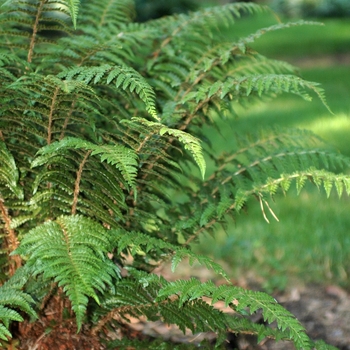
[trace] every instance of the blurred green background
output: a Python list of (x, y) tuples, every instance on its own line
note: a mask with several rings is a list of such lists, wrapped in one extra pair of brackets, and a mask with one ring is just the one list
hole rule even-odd
[[(312, 130), (328, 142), (330, 147), (338, 149), (342, 154), (350, 155), (350, 0), (272, 0), (258, 2), (270, 5), (276, 12), (246, 17), (239, 20), (231, 28), (221, 29), (222, 33), (228, 40), (235, 40), (256, 30), (274, 24), (302, 19), (323, 22), (323, 26), (307, 25), (280, 30), (266, 34), (251, 46), (260, 53), (270, 58), (281, 59), (299, 67), (301, 75), (304, 79), (321, 83), (326, 92), (327, 101), (334, 114), (330, 114), (316, 97), (312, 102), (307, 102), (295, 96), (285, 95), (269, 102), (256, 104), (247, 110), (238, 110), (238, 118), (230, 121), (220, 121), (220, 132), (213, 143), (218, 150), (225, 150), (233, 142), (234, 134), (252, 131), (252, 124), (255, 129), (274, 126), (287, 127), (295, 127)], [(235, 222), (230, 222), (226, 230), (218, 229), (213, 236), (203, 236), (199, 245), (195, 246), (196, 251), (210, 255), (224, 264), (229, 275), (234, 279), (251, 276), (270, 292), (277, 289), (282, 290), (294, 283), (309, 283), (338, 284), (350, 290), (350, 199), (345, 196), (339, 200), (334, 189), (329, 199), (313, 187), (309, 187), (298, 196), (291, 191), (287, 197), (277, 196), (271, 204), (280, 221), (270, 220), (270, 225), (263, 219), (258, 202), (251, 201), (249, 212), (240, 214)], [(152, 16), (145, 9), (149, 5), (148, 11), (154, 14), (152, 7), (158, 9), (157, 16), (196, 9), (202, 6), (222, 4), (228, 1), (197, 1), (193, 0), (173, 1), (152, 1), (138, 1), (143, 21)]]

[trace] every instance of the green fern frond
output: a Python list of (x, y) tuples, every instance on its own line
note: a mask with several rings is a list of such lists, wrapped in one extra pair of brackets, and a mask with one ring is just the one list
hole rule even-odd
[(265, 183), (255, 185), (253, 189), (245, 191), (240, 189), (236, 194), (234, 205), (231, 206), (239, 211), (247, 200), (252, 195), (257, 195), (263, 199), (263, 194), (273, 195), (280, 188), (284, 191), (288, 190), (293, 180), (295, 181), (297, 193), (299, 194), (307, 182), (315, 184), (318, 188), (323, 187), (328, 198), (333, 187), (335, 187), (340, 198), (345, 191), (347, 195), (350, 195), (350, 179), (348, 175), (340, 174), (335, 174), (322, 169), (320, 170), (313, 168), (302, 171), (297, 171), (290, 174), (281, 174), (281, 176), (273, 179), (269, 178)]
[(158, 296), (159, 301), (163, 300), (174, 294), (179, 295), (180, 306), (184, 303), (204, 296), (212, 298), (212, 303), (221, 300), (225, 302), (226, 306), (230, 305), (234, 310), (244, 314), (246, 309), (251, 313), (261, 310), (265, 321), (271, 323), (276, 322), (278, 327), (286, 334), (286, 329), (289, 334), (289, 339), (293, 341), (295, 345), (298, 349), (307, 349), (311, 350), (312, 346), (312, 342), (307, 336), (304, 328), (292, 314), (277, 303), (275, 299), (264, 293), (245, 290), (242, 288), (224, 285), (217, 287), (211, 282), (203, 283), (193, 278), (187, 281), (181, 281), (171, 282), (160, 290)]
[(155, 237), (150, 237), (150, 236), (140, 232), (120, 231), (116, 231), (114, 236), (116, 241), (116, 245), (118, 249), (119, 254), (127, 248), (132, 256), (136, 254), (144, 254), (149, 252), (153, 250), (157, 251), (159, 255), (163, 254), (166, 251), (172, 252), (179, 248), (175, 245)]
[(10, 305), (21, 310), (34, 317), (36, 317), (36, 314), (32, 307), (33, 302), (33, 298), (29, 294), (25, 293), (19, 289), (17, 290), (11, 286), (6, 286), (6, 284), (0, 288), (0, 305)]
[(255, 323), (246, 318), (242, 317), (232, 317), (232, 315), (226, 314), (226, 321), (228, 325), (229, 331), (236, 334), (245, 333), (257, 336), (257, 344), (267, 338), (274, 339), (277, 341), (282, 340), (290, 340), (289, 331), (282, 331), (278, 329), (273, 328), (268, 325), (260, 324)]
[(319, 340), (314, 343), (314, 348), (317, 350), (336, 350), (339, 349), (331, 345), (327, 344), (323, 341), (321, 340)]
[(176, 299), (162, 307), (160, 307), (160, 311), (163, 318), (166, 323), (170, 323), (177, 324), (181, 330), (185, 333), (186, 329), (187, 328), (191, 330), (193, 334), (206, 331), (210, 331), (220, 333), (226, 330), (223, 314), (204, 301), (197, 299), (192, 301), (188, 301), (185, 305), (180, 300)]
[(6, 340), (7, 340), (7, 337), (12, 337), (12, 336), (8, 329), (11, 322), (14, 321), (23, 321), (23, 317), (20, 315), (19, 310), (20, 310), (30, 315), (34, 318), (37, 318), (36, 313), (33, 308), (34, 302), (33, 298), (28, 294), (21, 290), (22, 284), (10, 283), (8, 282), (1, 286), (0, 289), (0, 338)]
[[(168, 127), (163, 124), (146, 120), (147, 119), (134, 117), (129, 121), (122, 121), (126, 124), (140, 129), (140, 131), (145, 129), (141, 127), (145, 125), (148, 129), (150, 134), (157, 134), (157, 133), (161, 136), (167, 134), (175, 137), (180, 143), (184, 144), (184, 148), (190, 151), (199, 168), (201, 172), (202, 177), (204, 178), (205, 171), (206, 165), (201, 145), (200, 144), (200, 140), (190, 134), (178, 129), (173, 129)], [(147, 135), (146, 141), (149, 137)]]
[[(223, 342), (228, 331), (255, 334), (259, 340), (268, 337), (291, 340), (301, 349), (324, 348), (322, 343), (312, 344), (296, 319), (266, 294), (247, 291), (230, 285), (217, 287), (211, 282), (203, 283), (194, 279), (171, 282), (149, 272), (161, 263), (170, 259), (173, 271), (182, 260), (188, 259), (190, 267), (195, 262), (227, 278), (224, 269), (211, 259), (193, 252), (189, 244), (203, 232), (211, 233), (216, 223), (225, 223), (226, 216), (249, 204), (247, 200), (253, 196), (273, 214), (266, 198), (289, 190), (295, 183), (298, 193), (308, 181), (325, 190), (328, 197), (334, 186), (339, 196), (350, 191), (350, 178), (337, 172), (350, 166), (349, 159), (322, 148), (320, 140), (311, 134), (280, 130), (249, 136), (234, 136), (235, 146), (218, 158), (209, 139), (203, 152), (200, 140), (206, 140), (205, 124), (225, 115), (234, 115), (236, 105), (287, 92), (309, 99), (314, 93), (328, 109), (323, 91), (318, 85), (295, 76), (297, 69), (288, 63), (267, 59), (248, 46), (267, 32), (310, 23), (304, 22), (277, 24), (231, 42), (223, 42), (217, 31), (223, 26), (232, 26), (240, 17), (265, 11), (268, 7), (245, 3), (236, 3), (134, 24), (135, 8), (132, 0), (81, 1), (77, 0), (3, 0), (0, 12), (0, 30), (3, 39), (0, 45), (0, 186), (1, 196), (11, 219), (1, 226), (0, 236), (6, 245), (6, 231), (13, 230), (13, 241), (22, 241), (14, 253), (22, 256), (16, 271), (0, 289), (0, 339), (10, 337), (9, 329), (11, 322), (25, 322), (23, 314), (35, 317), (35, 306), (44, 316), (46, 299), (57, 289), (69, 300), (80, 330), (84, 323), (95, 334), (102, 335), (108, 322), (119, 327), (135, 317), (175, 324), (183, 331), (217, 333), (216, 348), (225, 348)], [(124, 338), (116, 347), (128, 346), (163, 349), (193, 349), (192, 344), (174, 346), (168, 342), (128, 341)], [(206, 167), (204, 151), (212, 158), (213, 173), (204, 184), (192, 168), (196, 162), (204, 179)], [(268, 323), (276, 322), (277, 327), (253, 324), (244, 316), (259, 310)], [(233, 316), (226, 315), (206, 301), (206, 297), (223, 302), (234, 310)], [(0, 249), (0, 263), (9, 266), (5, 249)], [(211, 344), (200, 343), (201, 347), (210, 349)], [(119, 268), (123, 268), (123, 279), (119, 275)]]
[[(152, 320), (162, 319), (164, 322), (178, 325), (184, 333), (187, 327), (194, 333), (209, 331), (213, 331), (220, 334), (226, 332), (225, 321), (224, 315), (210, 305), (200, 299), (191, 301), (181, 304), (177, 297), (169, 298), (158, 303), (152, 301), (157, 295), (161, 286), (169, 284), (163, 278), (150, 274), (142, 274), (134, 270), (130, 270), (133, 279), (128, 278), (121, 281), (116, 289), (115, 293), (106, 298), (103, 305), (110, 310), (104, 320), (106, 321), (114, 314), (118, 313), (121, 317), (121, 321), (127, 321), (128, 316), (136, 316), (143, 315)], [(139, 288), (140, 284), (144, 287)]]
[(269, 11), (269, 8), (267, 6), (257, 5), (253, 3), (235, 3), (217, 7), (212, 7), (204, 9), (189, 15), (191, 25), (193, 23), (197, 25), (204, 25), (204, 29), (210, 28), (209, 24), (215, 27), (219, 23), (221, 25), (228, 26), (233, 23), (234, 19), (241, 17), (242, 13), (250, 14), (261, 13), (265, 11)]
[(120, 31), (123, 24), (127, 24), (131, 23), (135, 16), (135, 10), (134, 1), (130, 0), (110, 0), (112, 1), (98, 2), (91, 2), (82, 6), (80, 10), (81, 12), (81, 22), (86, 25), (96, 27), (94, 28), (95, 36), (101, 30), (105, 27), (108, 28), (109, 34), (113, 34), (114, 30), (114, 27), (118, 29), (118, 33), (124, 33)]
[(98, 67), (76, 67), (71, 69), (67, 69), (59, 74), (58, 77), (62, 79), (71, 80), (76, 79), (77, 81), (81, 81), (87, 84), (91, 83), (96, 84), (101, 83), (101, 79), (105, 77), (104, 82), (107, 85), (114, 81), (116, 87), (133, 92), (135, 91), (145, 104), (147, 110), (154, 119), (158, 120), (155, 104), (155, 94), (152, 88), (148, 83), (136, 70), (131, 67), (125, 66), (120, 67), (107, 65), (106, 64)]
[(208, 257), (194, 253), (190, 250), (182, 247), (148, 235), (139, 232), (127, 231), (120, 231), (114, 231), (115, 246), (116, 245), (119, 253), (127, 249), (132, 256), (139, 255), (148, 255), (152, 250), (156, 252), (158, 257), (162, 258), (167, 250), (169, 255), (172, 255), (171, 261), (172, 261), (171, 269), (174, 272), (180, 262), (186, 258), (189, 258), (189, 263), (191, 267), (195, 261), (204, 266), (209, 270), (211, 270), (228, 280), (228, 276), (221, 266)]
[(9, 63), (15, 62), (21, 64), (23, 64), (23, 62), (17, 55), (10, 53), (0, 53), (0, 66), (8, 66), (11, 64)]
[(80, 2), (80, 0), (62, 0), (63, 4), (66, 4), (68, 8), (75, 30), (76, 28), (76, 26), (78, 14)]
[(0, 140), (0, 158), (1, 162), (0, 173), (0, 183), (8, 188), (15, 194), (18, 199), (23, 199), (23, 190), (19, 184), (19, 172), (12, 154), (8, 150), (4, 142)]
[(199, 168), (201, 173), (203, 180), (205, 175), (206, 163), (202, 152), (202, 148), (200, 142), (197, 138), (181, 130), (176, 129), (172, 129), (164, 126), (158, 131), (160, 135), (168, 134), (173, 136), (180, 142), (184, 144), (184, 148), (190, 151)]
[(283, 92), (292, 93), (300, 96), (306, 100), (311, 101), (311, 96), (306, 91), (307, 89), (313, 91), (319, 98), (325, 107), (332, 113), (326, 101), (324, 94), (324, 90), (320, 88), (318, 83), (309, 82), (293, 75), (271, 74), (266, 74), (262, 75), (255, 75), (241, 78), (237, 80), (233, 79), (229, 79), (221, 86), (221, 99), (230, 91), (233, 91), (233, 87), (237, 91), (241, 91), (247, 96), (248, 96), (255, 92), (260, 96), (265, 93), (270, 92), (278, 94)]
[(137, 173), (137, 168), (138, 164), (137, 159), (137, 155), (133, 150), (120, 145), (96, 145), (85, 140), (71, 137), (67, 137), (59, 141), (55, 142), (40, 149), (37, 154), (38, 155), (33, 161), (31, 166), (36, 167), (44, 164), (51, 158), (58, 155), (60, 151), (68, 149), (83, 149), (91, 151), (91, 155), (100, 155), (101, 162), (105, 161), (110, 164), (115, 165), (121, 173), (124, 179), (129, 186), (135, 190), (136, 190), (135, 184), (135, 180)]
[(0, 29), (2, 33), (8, 40), (3, 41), (1, 47), (7, 47), (16, 46), (18, 54), (24, 59), (26, 58), (29, 63), (33, 63), (37, 61), (41, 61), (40, 57), (42, 53), (46, 53), (51, 44), (57, 47), (57, 42), (41, 35), (45, 30), (52, 31), (58, 31), (69, 35), (71, 31), (67, 23), (70, 10), (75, 22), (77, 7), (73, 4), (77, 1), (65, 0), (53, 2), (43, 0), (34, 2), (29, 0), (17, 1), (10, 0), (5, 2), (2, 6), (2, 12), (0, 15)]
[(25, 256), (27, 260), (27, 265), (31, 267), (34, 275), (42, 274), (45, 279), (54, 280), (62, 287), (72, 303), (72, 308), (76, 315), (78, 328), (82, 325), (88, 301), (88, 297), (92, 297), (99, 304), (98, 291), (103, 292), (107, 286), (112, 284), (113, 279), (117, 278), (119, 273), (118, 269), (107, 256), (111, 248), (111, 238), (107, 230), (92, 220), (81, 216), (63, 216), (54, 221), (49, 221), (31, 230), (24, 238), (16, 253)]

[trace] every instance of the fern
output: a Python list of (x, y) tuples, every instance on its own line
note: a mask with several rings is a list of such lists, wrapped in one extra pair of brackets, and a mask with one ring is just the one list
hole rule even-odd
[(79, 7), (80, 1), (78, 0), (71, 0), (67, 1), (64, 1), (64, 2), (68, 7), (69, 12), (73, 22), (74, 28), (76, 28), (77, 19)]
[(48, 222), (28, 232), (22, 242), (21, 247), (17, 250), (17, 254), (27, 254), (27, 264), (32, 270), (34, 275), (43, 274), (44, 279), (53, 279), (62, 287), (72, 303), (72, 310), (76, 313), (78, 328), (81, 327), (89, 296), (99, 303), (96, 291), (102, 291), (118, 277), (118, 268), (108, 259), (107, 254), (111, 246), (110, 239), (103, 228), (99, 226), (91, 220), (83, 217), (77, 216), (73, 217), (60, 217), (54, 222)]
[(112, 67), (108, 65), (105, 65), (93, 68), (89, 67), (76, 67), (63, 72), (58, 75), (58, 77), (69, 81), (76, 77), (77, 80), (89, 84), (93, 79), (93, 84), (98, 84), (106, 73), (106, 84), (110, 84), (114, 80), (116, 88), (120, 87), (124, 90), (127, 90), (131, 92), (135, 91), (145, 103), (148, 112), (156, 119), (158, 119), (155, 107), (155, 96), (151, 87), (141, 75), (131, 67), (126, 66), (122, 67)]
[(25, 267), (17, 270), (15, 275), (3, 285), (0, 289), (0, 339), (6, 340), (13, 335), (9, 331), (10, 324), (15, 321), (20, 322), (25, 320), (19, 311), (25, 312), (34, 319), (37, 318), (37, 314), (34, 309), (34, 300), (31, 295), (22, 291), (22, 289), (27, 279), (28, 273), (28, 269)]
[(18, 185), (19, 177), (19, 173), (14, 160), (13, 156), (9, 152), (6, 147), (6, 145), (2, 142), (0, 142), (0, 154), (2, 161), (3, 165), (0, 170), (0, 180), (4, 186), (9, 188), (19, 199), (23, 199), (23, 193), (22, 188)]
[(39, 150), (37, 154), (39, 155), (32, 163), (32, 168), (46, 163), (52, 156), (58, 156), (60, 151), (64, 151), (66, 149), (84, 149), (90, 151), (91, 156), (96, 155), (100, 155), (101, 161), (105, 161), (110, 164), (117, 166), (125, 181), (125, 185), (128, 185), (135, 190), (135, 180), (137, 172), (137, 154), (121, 145), (95, 145), (87, 141), (76, 138), (68, 137), (51, 144)]
[[(302, 325), (269, 295), (232, 286), (224, 269), (209, 257), (195, 254), (190, 245), (203, 233), (209, 233), (248, 204), (248, 198), (257, 197), (266, 220), (270, 198), (295, 186), (299, 193), (308, 181), (325, 190), (327, 197), (334, 187), (339, 196), (350, 193), (350, 178), (339, 171), (349, 168), (349, 159), (328, 149), (317, 136), (307, 131), (274, 129), (249, 135), (233, 135), (235, 147), (218, 156), (203, 130), (206, 125), (214, 127), (218, 119), (233, 116), (238, 105), (248, 107), (257, 100), (273, 98), (282, 93), (293, 93), (309, 101), (314, 94), (329, 111), (323, 89), (316, 83), (299, 78), (297, 68), (287, 63), (270, 59), (252, 50), (249, 45), (267, 32), (316, 22), (280, 23), (227, 43), (217, 31), (221, 26), (232, 27), (243, 16), (268, 11), (267, 7), (251, 3), (236, 3), (139, 23), (134, 22), (135, 8), (132, 0), (69, 1), (33, 0), (1, 1), (0, 14), (0, 100), (0, 194), (1, 236), (0, 339), (7, 340), (12, 336), (12, 326), (22, 322), (18, 336), (22, 340), (31, 335), (24, 332), (29, 321), (33, 321), (51, 327), (46, 316), (48, 304), (57, 312), (57, 319), (65, 323), (64, 308), (74, 313), (79, 332), (89, 332), (113, 347), (124, 348), (191, 349), (198, 346), (209, 349), (214, 346), (208, 342), (176, 345), (159, 339), (105, 339), (108, 327), (127, 330), (131, 317), (176, 324), (182, 331), (216, 332), (216, 348), (223, 348), (227, 332), (254, 334), (259, 341), (267, 337), (292, 341), (298, 349), (331, 349), (326, 344), (309, 339)], [(186, 258), (190, 266), (195, 262), (224, 277), (228, 284), (218, 287), (211, 282), (200, 282), (194, 279), (171, 282), (151, 272), (168, 260), (174, 269)], [(246, 315), (261, 311), (267, 323), (276, 322), (277, 327), (254, 324)], [(235, 311), (234, 315), (226, 315), (214, 307), (215, 301), (223, 301)]]
[(224, 286), (216, 287), (213, 283), (209, 282), (204, 284), (194, 278), (188, 281), (179, 281), (171, 283), (161, 289), (158, 295), (158, 299), (161, 300), (166, 296), (180, 293), (179, 300), (181, 306), (187, 301), (197, 299), (204, 296), (211, 297), (213, 303), (219, 300), (225, 301), (226, 306), (231, 305), (236, 311), (244, 313), (244, 309), (248, 308), (251, 314), (261, 309), (265, 321), (271, 323), (276, 321), (278, 327), (283, 331), (288, 330), (289, 336), (294, 342), (297, 348), (302, 349), (310, 349), (311, 345), (310, 341), (306, 334), (305, 330), (300, 323), (271, 297), (265, 294), (258, 292), (248, 291), (236, 287)]

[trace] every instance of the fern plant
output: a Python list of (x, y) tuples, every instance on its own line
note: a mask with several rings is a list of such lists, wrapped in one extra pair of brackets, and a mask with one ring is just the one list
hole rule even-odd
[[(210, 232), (230, 216), (236, 216), (251, 195), (258, 199), (263, 213), (270, 211), (269, 198), (279, 192), (286, 192), (294, 183), (299, 192), (307, 181), (324, 187), (328, 195), (334, 185), (339, 193), (350, 192), (350, 178), (338, 172), (349, 165), (349, 159), (327, 150), (316, 136), (299, 130), (275, 130), (236, 137), (236, 148), (228, 150), (222, 155), (214, 153), (203, 130), (204, 124), (214, 127), (218, 118), (233, 118), (237, 105), (248, 106), (256, 100), (274, 97), (284, 92), (296, 94), (309, 101), (313, 93), (327, 106), (323, 91), (318, 84), (301, 79), (292, 65), (266, 58), (250, 48), (249, 44), (266, 32), (294, 25), (313, 24), (305, 22), (275, 25), (231, 42), (223, 41), (216, 27), (233, 25), (243, 15), (252, 15), (269, 9), (252, 3), (237, 3), (149, 21), (141, 24), (134, 22), (134, 5), (132, 0), (69, 1), (64, 0), (2, 0), (0, 19), (1, 36), (0, 55), (1, 92), (0, 123), (0, 185), (1, 239), (0, 338), (9, 343), (12, 336), (27, 341), (35, 324), (44, 322), (49, 307), (56, 301), (57, 320), (56, 330), (64, 326), (66, 317), (75, 317), (78, 332), (98, 338), (111, 348), (125, 349), (166, 348), (176, 349), (176, 345), (145, 338), (128, 338), (128, 323), (132, 317), (163, 321), (194, 333), (210, 331), (217, 333), (216, 344), (202, 344), (203, 348), (223, 348), (227, 332), (255, 334), (258, 341), (268, 337), (293, 341), (297, 349), (327, 348), (323, 343), (313, 343), (297, 319), (266, 294), (242, 289), (231, 284), (222, 268), (206, 256), (195, 256), (190, 245), (204, 232)], [(173, 270), (184, 257), (196, 261), (226, 278), (227, 284), (218, 288), (211, 282), (201, 283), (195, 279), (170, 282), (152, 272), (163, 262), (172, 260)], [(235, 311), (234, 316), (224, 314), (212, 305), (220, 300)], [(266, 324), (254, 324), (246, 315), (261, 312)], [(206, 174), (206, 160), (210, 157), (215, 167)], [(109, 339), (108, 333), (121, 331), (118, 341)], [(194, 344), (183, 344), (180, 349), (192, 349)]]

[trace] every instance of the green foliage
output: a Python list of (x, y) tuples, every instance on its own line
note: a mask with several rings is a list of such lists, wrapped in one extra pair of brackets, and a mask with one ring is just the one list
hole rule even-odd
[(119, 274), (119, 269), (107, 256), (108, 251), (112, 248), (111, 238), (106, 229), (97, 223), (85, 217), (76, 215), (57, 218), (55, 222), (48, 221), (28, 232), (22, 241), (21, 245), (15, 253), (29, 255), (26, 265), (31, 269), (33, 276), (42, 275), (43, 281), (52, 279), (62, 287), (72, 304), (72, 309), (76, 315), (79, 330), (85, 314), (88, 297), (92, 297), (99, 304), (99, 300), (96, 291), (103, 292), (108, 285), (113, 286)]
[[(19, 310), (34, 318), (42, 318), (47, 300), (54, 291), (69, 301), (79, 330), (84, 327), (102, 338), (106, 327), (126, 327), (131, 317), (143, 317), (176, 325), (183, 331), (190, 329), (193, 333), (211, 331), (217, 334), (216, 347), (222, 347), (227, 332), (256, 334), (259, 341), (266, 337), (293, 341), (297, 349), (311, 349), (314, 345), (299, 322), (267, 294), (245, 290), (228, 284), (217, 288), (212, 282), (202, 283), (194, 279), (170, 282), (152, 273), (153, 269), (169, 259), (174, 269), (186, 257), (191, 265), (194, 261), (228, 278), (222, 268), (206, 256), (196, 256), (188, 246), (204, 232), (208, 232), (245, 206), (251, 197), (258, 198), (264, 217), (266, 208), (273, 214), (267, 199), (279, 192), (287, 192), (294, 180), (299, 192), (307, 181), (325, 188), (327, 196), (334, 185), (339, 195), (350, 192), (350, 178), (337, 172), (349, 165), (349, 160), (335, 152), (327, 151), (316, 136), (299, 130), (272, 130), (258, 134), (235, 136), (236, 147), (221, 155), (215, 154), (206, 139), (202, 126), (213, 125), (220, 118), (233, 118), (237, 105), (249, 106), (257, 100), (270, 99), (281, 93), (292, 93), (310, 101), (310, 91), (328, 108), (323, 91), (316, 83), (303, 80), (292, 65), (268, 59), (248, 46), (266, 32), (292, 26), (288, 24), (266, 28), (232, 42), (223, 41), (218, 29), (222, 25), (230, 27), (243, 15), (251, 15), (268, 9), (252, 3), (238, 3), (150, 21), (142, 24), (134, 23), (133, 1), (25, 1), (2, 1), (0, 24), (2, 39), (0, 47), (1, 100), (0, 115), (0, 211), (2, 219), (1, 252), (5, 258), (0, 295), (0, 338), (10, 337), (10, 322), (29, 322), (19, 314)], [(224, 302), (237, 313), (229, 317), (205, 301), (205, 297)], [(277, 328), (252, 323), (246, 316), (261, 310), (266, 323), (276, 322)], [(147, 348), (148, 341), (122, 339), (117, 347)], [(206, 175), (206, 160), (210, 157), (214, 164)], [(161, 348), (176, 348), (166, 343)]]

